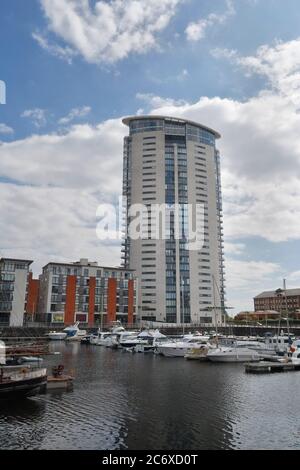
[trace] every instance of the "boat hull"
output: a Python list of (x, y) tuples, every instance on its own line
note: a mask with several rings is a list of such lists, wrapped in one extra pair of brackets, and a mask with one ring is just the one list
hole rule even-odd
[(169, 348), (158, 347), (157, 349), (159, 353), (160, 354), (166, 357), (184, 357), (189, 351), (189, 349), (187, 348), (180, 349), (174, 348)]
[(47, 383), (47, 377), (46, 375), (32, 379), (26, 379), (13, 383), (0, 383), (0, 400), (11, 400), (31, 397), (42, 393), (46, 391)]
[(67, 336), (66, 339), (67, 342), (78, 341), (80, 342), (85, 336), (86, 335), (77, 335), (73, 336)]
[(155, 349), (155, 346), (151, 345), (149, 345), (139, 344), (135, 346), (135, 352), (140, 353), (153, 353)]
[(229, 356), (223, 355), (209, 355), (208, 354), (207, 359), (212, 362), (229, 363), (235, 363), (254, 362), (258, 362), (259, 360), (259, 356), (248, 354), (250, 355), (227, 355)]
[(48, 336), (49, 340), (54, 341), (61, 341), (66, 339), (67, 335), (66, 333), (61, 333), (51, 334), (51, 332)]

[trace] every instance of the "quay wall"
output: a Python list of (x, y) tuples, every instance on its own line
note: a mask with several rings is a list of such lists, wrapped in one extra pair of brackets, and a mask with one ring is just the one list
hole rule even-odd
[[(23, 340), (28, 340), (36, 338), (42, 339), (50, 331), (60, 331), (65, 327), (41, 326), (25, 326), (23, 327), (0, 327), (0, 340), (3, 339), (13, 338)], [(269, 332), (274, 334), (278, 334), (278, 326), (251, 326), (231, 325), (229, 326), (218, 327), (218, 333), (226, 335), (249, 336), (262, 336)], [(178, 326), (162, 325), (158, 328), (161, 332), (167, 335), (182, 335), (184, 330), (185, 335), (186, 334), (197, 331), (210, 333), (215, 331), (215, 327), (206, 325), (186, 325), (183, 331), (183, 326)], [(290, 326), (290, 333), (300, 337), (300, 325), (298, 326)], [(89, 333), (98, 329), (98, 324), (93, 327), (94, 328), (81, 326), (82, 329), (86, 329)], [(133, 325), (127, 329), (140, 329), (142, 325)], [(284, 325), (279, 329), (286, 332), (288, 328)]]

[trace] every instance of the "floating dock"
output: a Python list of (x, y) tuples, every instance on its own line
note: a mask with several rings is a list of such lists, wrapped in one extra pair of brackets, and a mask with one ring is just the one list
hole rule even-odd
[(65, 375), (62, 375), (58, 377), (48, 376), (47, 379), (47, 391), (50, 390), (71, 390), (73, 387), (73, 377)]
[(293, 364), (292, 362), (273, 362), (261, 361), (263, 362), (253, 363), (249, 363), (245, 364), (245, 372), (248, 373), (257, 374), (272, 373), (283, 372), (296, 371), (300, 371), (300, 365)]

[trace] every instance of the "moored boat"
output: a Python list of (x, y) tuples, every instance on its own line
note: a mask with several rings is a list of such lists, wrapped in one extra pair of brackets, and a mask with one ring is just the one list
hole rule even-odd
[(143, 330), (138, 336), (138, 338), (143, 340), (143, 341), (136, 344), (134, 348), (135, 352), (142, 353), (148, 353), (150, 352), (155, 353), (158, 345), (161, 344), (164, 339), (168, 338), (159, 331), (160, 330)]
[(163, 343), (157, 346), (158, 353), (166, 357), (183, 357), (189, 352), (193, 349), (202, 348), (203, 346), (208, 344), (208, 337), (200, 336), (202, 335), (192, 336), (193, 337), (188, 336), (178, 341), (172, 340), (173, 341)]
[(293, 353), (291, 358), (291, 362), (295, 365), (300, 365), (300, 349), (298, 349), (294, 352)]
[(105, 341), (110, 335), (111, 337), (111, 333), (106, 331), (102, 331), (100, 328), (97, 333), (92, 335), (91, 336), (90, 340), (90, 344), (100, 346), (105, 346)]
[(45, 392), (47, 381), (47, 369), (33, 366), (5, 366), (0, 366), (0, 400), (5, 399), (5, 400), (19, 398), (26, 398)]
[(120, 339), (119, 342), (119, 343), (121, 347), (126, 349), (129, 348), (134, 348), (138, 345), (147, 345), (149, 344), (147, 339), (141, 338), (137, 335), (136, 334), (132, 335), (127, 335), (127, 336)]
[(91, 336), (93, 335), (85, 335), (87, 336), (83, 336), (80, 341), (82, 345), (83, 344), (87, 345), (91, 344)]
[(52, 331), (48, 333), (47, 336), (49, 339), (50, 340), (55, 341), (59, 341), (63, 340), (67, 337), (67, 333), (63, 332), (60, 332)]
[(258, 362), (261, 357), (257, 351), (248, 348), (244, 346), (240, 346), (226, 347), (221, 346), (210, 350), (207, 354), (207, 359), (213, 362), (233, 363), (254, 362)]
[(66, 341), (81, 341), (81, 339), (87, 335), (87, 334), (86, 330), (80, 330), (79, 327), (79, 322), (76, 322), (74, 325), (66, 327), (63, 331), (67, 334), (66, 339)]
[(210, 350), (208, 345), (203, 345), (202, 347), (198, 348), (194, 348), (187, 353), (184, 357), (188, 360), (208, 361), (207, 356), (209, 350)]

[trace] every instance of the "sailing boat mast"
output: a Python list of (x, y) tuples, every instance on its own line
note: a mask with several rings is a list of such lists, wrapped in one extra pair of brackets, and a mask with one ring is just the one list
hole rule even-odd
[(288, 306), (287, 298), (286, 285), (286, 279), (284, 279), (283, 282), (283, 291), (285, 299), (285, 308), (286, 318), (287, 324), (288, 336), (290, 336), (290, 327), (289, 323)]
[(182, 314), (181, 318), (183, 325), (183, 336), (185, 333), (185, 314), (184, 297), (184, 279), (181, 275), (181, 281), (180, 286), (181, 284), (181, 297), (182, 307), (181, 305), (182, 310)]
[(218, 348), (218, 320), (216, 310), (216, 298), (215, 283), (215, 279), (214, 275), (212, 275), (213, 285), (213, 314), (215, 319), (216, 335), (216, 342)]

